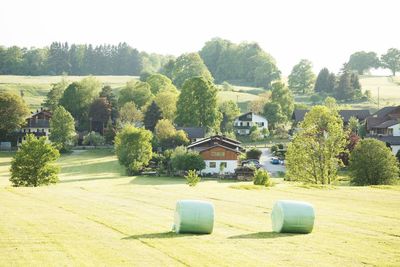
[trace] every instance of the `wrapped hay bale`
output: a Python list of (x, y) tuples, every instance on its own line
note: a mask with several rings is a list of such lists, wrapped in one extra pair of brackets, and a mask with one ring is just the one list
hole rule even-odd
[(310, 233), (313, 228), (315, 215), (313, 206), (309, 203), (300, 201), (280, 200), (275, 203), (272, 210), (271, 216), (272, 224), (272, 228), (274, 232), (283, 233)]
[(214, 223), (214, 207), (212, 203), (204, 201), (194, 200), (181, 200), (176, 203), (176, 207), (174, 219), (174, 223), (173, 230), (177, 233), (186, 233), (209, 234), (212, 232)]

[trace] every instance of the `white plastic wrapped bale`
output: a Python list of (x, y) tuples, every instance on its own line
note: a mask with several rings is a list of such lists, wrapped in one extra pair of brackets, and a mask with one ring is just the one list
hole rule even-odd
[(271, 216), (272, 224), (272, 228), (274, 232), (283, 233), (310, 233), (313, 229), (314, 224), (315, 214), (313, 206), (309, 203), (300, 201), (284, 200), (280, 200), (275, 203), (272, 210)]
[(212, 203), (206, 201), (194, 200), (181, 200), (176, 203), (176, 207), (174, 219), (174, 223), (173, 230), (177, 233), (189, 233), (204, 234), (208, 234), (212, 233), (213, 229), (214, 221), (214, 207)]

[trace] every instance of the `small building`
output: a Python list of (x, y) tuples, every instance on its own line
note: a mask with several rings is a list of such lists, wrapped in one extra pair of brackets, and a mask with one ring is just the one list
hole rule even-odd
[(228, 174), (233, 174), (238, 166), (239, 157), (244, 150), (240, 142), (220, 135), (216, 135), (190, 144), (187, 148), (191, 150), (198, 151), (200, 155), (204, 160), (206, 164), (205, 169), (201, 170), (201, 174), (215, 174), (219, 173)]
[[(369, 110), (339, 110), (339, 114), (341, 117), (345, 126), (346, 125), (348, 124), (351, 117), (355, 117), (360, 123), (366, 120), (371, 115)], [(299, 109), (295, 109), (293, 113), (292, 118), (294, 125), (297, 125), (304, 120), (305, 115), (309, 112), (309, 110)]]
[(190, 142), (196, 142), (201, 140), (205, 138), (205, 132), (206, 134), (205, 128), (201, 127), (176, 127), (177, 130), (183, 130), (186, 134)]
[(26, 120), (26, 122), (24, 126), (20, 129), (18, 131), (16, 134), (18, 139), (16, 143), (22, 143), (26, 139), (26, 135), (31, 133), (35, 135), (36, 137), (40, 137), (44, 136), (48, 137), (50, 132), (50, 120), (52, 116), (52, 113), (48, 110), (41, 108), (41, 109), (36, 111), (36, 112), (31, 114)]
[(240, 135), (249, 135), (250, 131), (253, 126), (256, 126), (260, 131), (265, 128), (268, 129), (268, 120), (265, 118), (252, 112), (248, 112), (248, 113), (243, 114), (235, 118), (234, 125), (235, 132)]

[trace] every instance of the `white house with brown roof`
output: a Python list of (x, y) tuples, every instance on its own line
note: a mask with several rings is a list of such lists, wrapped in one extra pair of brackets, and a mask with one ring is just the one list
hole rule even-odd
[(217, 135), (192, 143), (187, 148), (199, 152), (200, 156), (204, 159), (206, 165), (205, 169), (201, 170), (201, 174), (232, 174), (238, 166), (239, 156), (244, 150), (240, 142), (223, 136)]
[(260, 131), (265, 128), (268, 129), (268, 120), (262, 116), (258, 115), (253, 112), (248, 112), (246, 113), (241, 115), (236, 118), (235, 117), (234, 126), (235, 132), (240, 135), (249, 135), (250, 131), (253, 126), (256, 126)]
[(27, 133), (28, 134), (33, 134), (37, 137), (40, 137), (45, 136), (47, 139), (50, 133), (50, 120), (52, 116), (52, 113), (48, 110), (41, 108), (42, 109), (38, 110), (30, 115), (26, 120), (25, 125), (19, 129), (17, 133), (16, 132), (18, 139), (18, 143), (21, 143), (25, 141)]

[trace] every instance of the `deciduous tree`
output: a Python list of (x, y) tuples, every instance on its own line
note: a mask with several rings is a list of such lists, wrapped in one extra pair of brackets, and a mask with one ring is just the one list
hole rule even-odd
[(18, 128), (25, 123), (26, 116), (30, 113), (27, 106), (23, 99), (18, 95), (6, 92), (0, 92), (0, 136), (4, 136), (5, 134), (10, 133)]
[(381, 56), (381, 66), (390, 70), (391, 70), (393, 76), (395, 76), (397, 71), (399, 71), (400, 69), (400, 50), (395, 48), (390, 48), (387, 52), (387, 53)]
[(71, 114), (63, 107), (59, 105), (55, 110), (52, 115), (50, 122), (50, 133), (49, 138), (55, 145), (60, 151), (65, 152), (69, 150), (73, 146), (76, 139), (75, 124), (74, 120)]
[(372, 68), (378, 68), (380, 64), (379, 59), (376, 53), (374, 52), (370, 52), (360, 51), (352, 54), (347, 64), (346, 63), (346, 68), (349, 70), (356, 70), (359, 75), (363, 75), (365, 71), (367, 71)]
[(289, 87), (292, 91), (304, 94), (306, 93), (310, 93), (312, 91), (315, 79), (315, 75), (312, 70), (312, 63), (306, 59), (302, 59), (298, 64), (294, 66), (288, 78), (288, 81)]

